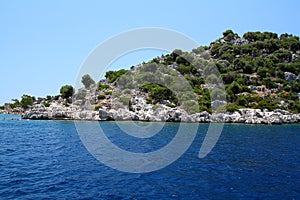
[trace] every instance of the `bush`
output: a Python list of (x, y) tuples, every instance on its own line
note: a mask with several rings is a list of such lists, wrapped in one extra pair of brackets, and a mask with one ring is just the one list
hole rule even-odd
[(210, 94), (208, 90), (206, 89), (202, 91), (202, 93), (201, 97), (198, 99), (199, 107), (200, 112), (202, 109), (202, 111), (204, 110), (208, 111), (211, 107), (211, 103)]
[(292, 59), (292, 53), (291, 55), (290, 51), (284, 50), (279, 50), (275, 51), (272, 55), (273, 55), (283, 62), (290, 62)]
[(179, 66), (175, 69), (183, 75), (188, 74), (194, 74), (194, 76), (197, 72), (197, 68), (192, 65), (186, 65), (188, 66), (184, 65), (181, 65)]
[(300, 93), (300, 83), (296, 81), (292, 81), (291, 84), (291, 88), (292, 92)]
[(196, 54), (201, 54), (205, 52), (205, 47), (201, 46), (197, 48), (192, 50), (192, 52), (194, 52)]
[(223, 32), (223, 36), (226, 41), (231, 41), (233, 38), (234, 40), (234, 38), (236, 34), (231, 30), (225, 30), (227, 31)]
[(138, 74), (135, 77), (135, 79), (138, 84), (149, 83), (154, 83), (158, 81), (156, 76), (153, 73), (149, 72), (142, 72)]
[(119, 79), (122, 75), (128, 72), (128, 70), (122, 69), (121, 70), (115, 71), (110, 71), (106, 72), (105, 78), (107, 79), (109, 83), (112, 83)]
[(205, 83), (204, 79), (202, 78), (198, 78), (187, 76), (186, 75), (186, 79), (190, 82), (188, 83), (193, 87), (191, 88), (195, 88), (195, 86), (200, 86), (200, 85)]
[(243, 92), (243, 87), (242, 89), (241, 85), (234, 81), (234, 82), (230, 84), (229, 88), (234, 94), (238, 94), (242, 92)]
[(102, 108), (102, 106), (95, 106), (94, 110), (96, 111), (100, 111), (98, 110)]
[(241, 107), (237, 105), (234, 103), (230, 103), (226, 105), (226, 110), (229, 112), (233, 112), (238, 111)]
[(248, 100), (247, 96), (243, 95), (242, 95), (238, 97), (236, 101), (236, 105), (241, 106), (247, 107), (249, 102), (248, 101)]
[(76, 96), (77, 101), (78, 100), (82, 100), (85, 99), (86, 93), (84, 92), (78, 92)]
[(166, 106), (173, 108), (177, 106), (171, 103), (168, 103), (167, 102)]
[(111, 87), (109, 85), (105, 84), (103, 84), (99, 83), (98, 86), (98, 90), (103, 90), (108, 89)]
[(31, 106), (32, 106), (35, 100), (35, 97), (34, 97), (27, 95), (23, 95), (21, 101), (20, 101), (22, 108), (27, 109)]
[(158, 68), (158, 64), (156, 63), (147, 63), (145, 64), (144, 64), (140, 70), (143, 72), (146, 72), (155, 73)]
[(279, 108), (279, 107), (272, 99), (268, 97), (269, 98), (266, 98), (258, 102), (259, 103), (255, 106), (254, 107), (254, 108), (259, 109), (265, 109), (265, 108), (269, 110), (270, 111), (272, 111)]
[(129, 89), (125, 89), (123, 92), (123, 94), (131, 94), (131, 90)]
[(188, 100), (184, 102), (182, 106), (184, 110), (190, 114), (198, 113), (199, 111), (199, 107), (198, 102), (192, 100)]
[(130, 98), (124, 97), (120, 97), (119, 99), (119, 103), (120, 101), (123, 105), (127, 106), (126, 105), (130, 106)]
[(148, 93), (150, 93), (149, 96), (150, 100), (153, 100), (154, 105), (155, 104), (164, 100), (168, 100), (174, 103), (177, 103), (178, 101), (178, 100), (171, 90), (167, 88), (167, 87), (152, 83), (148, 83), (150, 84), (144, 84), (139, 88)]
[(222, 74), (222, 78), (225, 84), (230, 84), (234, 81), (237, 76), (238, 75), (234, 72), (229, 72), (225, 74)]
[(85, 87), (85, 88), (89, 88), (91, 85), (95, 84), (95, 81), (91, 78), (89, 74), (87, 74), (82, 77), (82, 81), (81, 81)]
[(71, 85), (64, 85), (66, 86), (62, 86), (60, 90), (60, 93), (62, 98), (66, 99), (72, 96), (73, 95), (75, 90), (74, 89)]
[(45, 103), (44, 101), (44, 106), (47, 107), (49, 107), (51, 103), (51, 101), (46, 101)]
[(101, 94), (101, 95), (98, 96), (98, 99), (101, 100), (106, 99), (106, 96)]

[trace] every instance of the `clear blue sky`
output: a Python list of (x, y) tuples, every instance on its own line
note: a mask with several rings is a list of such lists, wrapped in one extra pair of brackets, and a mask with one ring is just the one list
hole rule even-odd
[[(14, 98), (20, 98), (23, 93), (36, 96), (57, 95), (61, 86), (65, 84), (73, 84), (81, 64), (88, 55), (98, 44), (115, 35), (128, 30), (145, 27), (158, 27), (176, 30), (192, 38), (202, 45), (207, 45), (212, 41), (220, 37), (227, 28), (241, 35), (248, 31), (272, 31), (280, 34), (285, 32), (300, 35), (299, 16), (300, 1), (264, 1), (260, 0), (242, 1), (231, 0), (223, 1), (188, 1), (159, 1), (155, 0), (149, 1), (94, 1), (56, 0), (47, 1), (17, 0), (2, 0), (0, 4), (0, 66), (1, 70), (0, 85), (0, 105)], [(144, 60), (148, 60), (160, 52), (145, 52), (135, 56), (129, 56), (112, 65), (112, 67), (118, 67), (127, 68)]]

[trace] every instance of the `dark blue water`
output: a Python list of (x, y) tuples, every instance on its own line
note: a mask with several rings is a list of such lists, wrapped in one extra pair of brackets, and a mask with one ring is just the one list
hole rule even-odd
[[(182, 157), (172, 164), (161, 170), (143, 174), (133, 174), (117, 171), (102, 164), (98, 161), (85, 149), (80, 140), (73, 122), (63, 121), (20, 121), (0, 119), (0, 199), (300, 199), (300, 153), (299, 149), (300, 141), (300, 125), (263, 126), (265, 125), (226, 125), (217, 144), (211, 153), (203, 159), (197, 158), (208, 124), (200, 125), (197, 135), (192, 145)], [(124, 148), (142, 152), (151, 149), (155, 150), (170, 142), (179, 124), (169, 123), (163, 128), (169, 132), (159, 135), (151, 140), (134, 140), (130, 143), (114, 122), (104, 122), (101, 126), (110, 131), (108, 137)]]

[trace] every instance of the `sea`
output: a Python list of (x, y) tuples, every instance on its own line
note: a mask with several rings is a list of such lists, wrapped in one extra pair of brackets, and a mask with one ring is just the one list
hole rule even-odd
[[(156, 170), (145, 172), (130, 172), (110, 166), (93, 154), (83, 141), (82, 135), (78, 133), (77, 122), (82, 125), (97, 124), (103, 131), (109, 140), (121, 149), (135, 153), (144, 153), (157, 151), (170, 143), (179, 131), (181, 123), (163, 123), (159, 132), (152, 136), (140, 138), (125, 132), (117, 122), (85, 122), (63, 121), (39, 121), (21, 120), (20, 115), (0, 115), (0, 199), (125, 199), (300, 199), (300, 124), (286, 125), (261, 125), (225, 124), (216, 144), (205, 157), (199, 158), (199, 150), (207, 133), (210, 124), (200, 124), (196, 131), (195, 137), (184, 153), (175, 160), (167, 165)], [(135, 134), (139, 134), (139, 129), (149, 125), (145, 122), (123, 122), (129, 125), (136, 124)], [(118, 159), (122, 166), (122, 159), (111, 152), (110, 161)], [(158, 160), (152, 160), (154, 166)], [(180, 142), (176, 147), (180, 148)], [(93, 131), (92, 127), (89, 131)]]

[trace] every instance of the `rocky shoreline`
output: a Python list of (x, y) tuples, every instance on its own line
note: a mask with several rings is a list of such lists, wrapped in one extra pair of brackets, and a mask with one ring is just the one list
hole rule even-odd
[(279, 109), (272, 111), (246, 108), (233, 112), (211, 114), (205, 111), (193, 114), (188, 114), (185, 110), (178, 108), (172, 108), (162, 105), (159, 108), (153, 109), (151, 104), (148, 109), (132, 111), (126, 108), (112, 109), (99, 109), (99, 111), (95, 111), (87, 105), (81, 106), (72, 105), (67, 107), (62, 104), (55, 103), (46, 108), (43, 104), (35, 104), (29, 111), (25, 111), (22, 115), (22, 119), (39, 120), (75, 120), (98, 121), (140, 121), (163, 122), (179, 122), (202, 123), (234, 123), (257, 124), (283, 124), (300, 123), (300, 114), (293, 114), (287, 111)]

